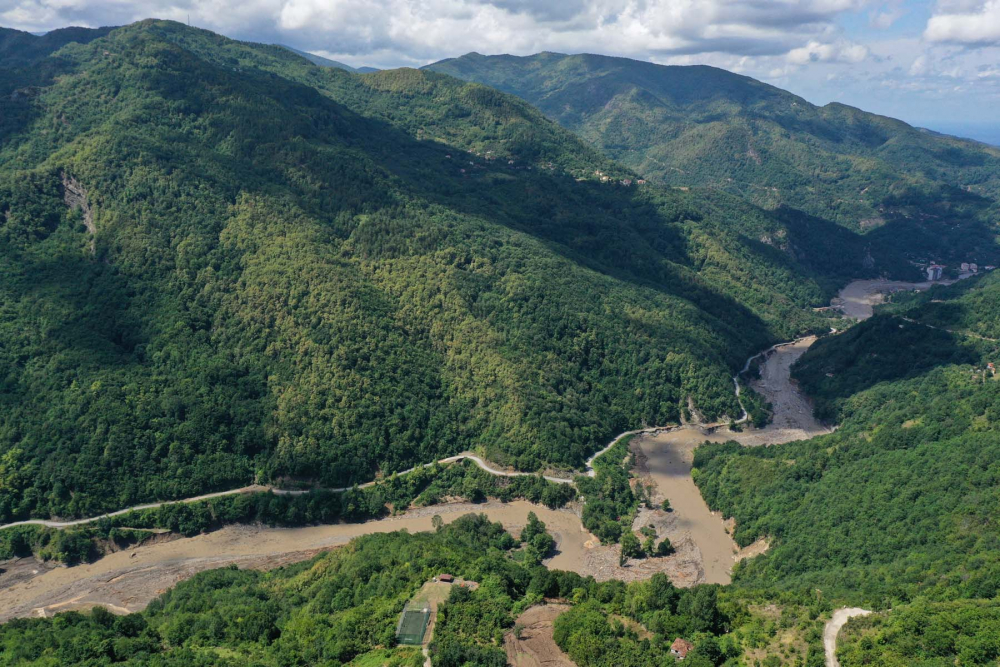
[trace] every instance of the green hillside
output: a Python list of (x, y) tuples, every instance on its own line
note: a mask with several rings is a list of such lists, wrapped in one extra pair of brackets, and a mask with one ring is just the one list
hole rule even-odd
[(71, 43), (87, 43), (107, 34), (112, 28), (91, 29), (87, 28), (71, 27), (54, 30), (40, 36), (22, 31), (0, 27), (0, 68), (6, 69), (22, 67), (33, 64), (49, 56), (62, 47)]
[(651, 179), (668, 185), (705, 187), (735, 193), (765, 208), (791, 207), (867, 234), (873, 245), (903, 247), (918, 259), (993, 261), (998, 254), (992, 242), (998, 217), (997, 198), (1000, 194), (1000, 149), (918, 130), (902, 122), (836, 103), (818, 107), (795, 95), (744, 76), (705, 66), (665, 66), (608, 56), (543, 53), (528, 57), (484, 56), (475, 53), (429, 65), (430, 69), (486, 84), (520, 96), (610, 156)]
[[(339, 487), (469, 449), (522, 469), (575, 466), (621, 429), (678, 420), (690, 401), (710, 419), (738, 413), (730, 378), (746, 357), (772, 342), (826, 324), (807, 307), (824, 303), (838, 283), (866, 266), (866, 241), (843, 228), (793, 215), (768, 213), (727, 195), (601, 183), (594, 171), (628, 179), (632, 175), (517, 98), (440, 74), (405, 69), (361, 75), (315, 65), (281, 47), (242, 43), (170, 22), (148, 21), (118, 29), (86, 44), (72, 43), (32, 65), (0, 72), (0, 336), (0, 453), (3, 457), (0, 521), (31, 515), (72, 516), (291, 476)], [(900, 257), (887, 253), (878, 261), (903, 266)]]
[(1000, 591), (1000, 531), (996, 528), (1000, 471), (1000, 381), (987, 365), (1000, 359), (1000, 342), (992, 338), (1000, 281), (989, 275), (918, 294), (896, 294), (892, 304), (844, 333), (820, 340), (798, 361), (793, 374), (816, 401), (819, 413), (839, 423), (836, 433), (806, 441), (748, 450), (733, 444), (700, 447), (695, 456), (696, 479), (709, 505), (736, 519), (735, 539), (742, 545), (766, 535), (772, 543), (767, 554), (736, 569), (736, 586), (790, 589), (812, 588), (886, 613), (853, 623), (840, 645), (841, 665), (994, 665), (998, 657), (996, 597)]

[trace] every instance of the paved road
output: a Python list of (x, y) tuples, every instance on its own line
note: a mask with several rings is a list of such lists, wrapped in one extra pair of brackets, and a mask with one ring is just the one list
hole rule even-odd
[(833, 614), (831, 620), (827, 622), (824, 628), (823, 639), (826, 661), (826, 667), (840, 667), (840, 663), (836, 656), (836, 644), (838, 635), (840, 631), (850, 618), (869, 615), (872, 611), (855, 607), (837, 609)]

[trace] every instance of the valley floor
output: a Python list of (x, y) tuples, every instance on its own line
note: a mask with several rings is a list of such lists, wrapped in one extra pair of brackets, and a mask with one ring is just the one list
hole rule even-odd
[[(604, 546), (581, 525), (578, 510), (554, 510), (524, 502), (453, 503), (412, 510), (402, 515), (365, 523), (286, 528), (235, 526), (190, 538), (160, 536), (143, 546), (109, 555), (95, 562), (70, 568), (48, 566), (31, 559), (5, 564), (0, 580), (0, 622), (16, 617), (50, 615), (59, 611), (103, 605), (121, 613), (139, 610), (168, 588), (198, 572), (231, 564), (246, 568), (268, 569), (305, 559), (364, 534), (399, 530), (424, 531), (432, 529), (431, 519), (436, 514), (448, 521), (470, 512), (482, 512), (516, 534), (527, 521), (527, 512), (534, 511), (557, 541), (557, 553), (545, 563), (551, 568), (569, 570), (600, 579), (645, 579), (657, 572), (666, 572), (677, 586), (689, 586), (701, 583), (728, 583), (734, 561), (765, 551), (766, 541), (739, 552), (721, 515), (710, 511), (690, 476), (694, 448), (705, 441), (736, 440), (751, 447), (812, 437), (829, 431), (814, 419), (810, 405), (789, 377), (791, 365), (815, 339), (807, 338), (777, 347), (767, 354), (760, 377), (752, 386), (774, 405), (774, 421), (766, 428), (733, 433), (727, 427), (691, 425), (641, 434), (631, 445), (639, 454), (639, 474), (655, 485), (654, 495), (669, 499), (674, 511), (643, 510), (636, 521), (636, 528), (651, 523), (677, 547), (676, 553), (666, 558), (649, 558), (619, 567), (617, 546)], [(858, 281), (843, 289), (844, 303), (867, 303), (870, 316), (872, 295), (871, 281)]]

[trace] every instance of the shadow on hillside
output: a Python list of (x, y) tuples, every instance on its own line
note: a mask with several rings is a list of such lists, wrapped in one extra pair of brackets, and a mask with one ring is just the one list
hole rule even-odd
[(822, 339), (803, 355), (793, 368), (793, 376), (815, 401), (817, 418), (833, 422), (844, 400), (881, 382), (917, 377), (936, 367), (954, 364), (977, 364), (981, 359), (974, 346), (955, 334), (890, 315), (877, 315), (841, 334)]
[(50, 355), (61, 355), (63, 363), (79, 364), (83, 366), (113, 366), (131, 363), (133, 354), (146, 340), (131, 304), (131, 294), (126, 279), (109, 266), (82, 255), (78, 256), (67, 254), (52, 258), (28, 258), (6, 251), (1, 256), (11, 274), (21, 276), (16, 280), (6, 281), (11, 305), (34, 313), (38, 329), (26, 334), (40, 341)]

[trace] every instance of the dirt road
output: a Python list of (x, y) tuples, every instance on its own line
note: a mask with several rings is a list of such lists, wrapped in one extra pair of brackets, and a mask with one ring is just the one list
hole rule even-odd
[[(25, 525), (38, 525), (60, 529), (92, 523), (108, 518), (124, 515), (130, 512), (157, 508), (168, 505), (179, 504), (188, 504), (226, 496), (269, 491), (277, 495), (287, 495), (291, 496), (307, 494), (309, 490), (289, 490), (263, 485), (250, 485), (241, 488), (205, 494), (184, 499), (144, 504), (92, 517), (74, 520), (31, 519), (0, 525), (0, 530)], [(495, 475), (510, 477), (534, 475), (534, 473), (500, 469), (468, 451), (457, 455), (444, 458), (434, 462), (399, 471), (396, 475), (405, 475), (436, 464), (449, 464), (465, 460), (472, 461), (483, 470)], [(580, 474), (592, 477), (596, 474), (593, 465), (594, 460), (606, 452), (626, 436), (658, 430), (654, 427), (623, 432), (610, 441), (606, 446), (591, 456), (586, 462), (584, 471)], [(544, 479), (554, 483), (573, 484), (573, 476), (564, 477), (543, 475)], [(325, 491), (343, 492), (355, 487), (326, 488)], [(373, 486), (377, 482), (371, 481), (356, 486), (361, 489)]]
[(840, 663), (836, 656), (836, 647), (837, 637), (840, 631), (850, 618), (861, 616), (871, 615), (872, 611), (854, 607), (856, 608), (843, 608), (835, 610), (830, 621), (827, 622), (824, 628), (823, 639), (826, 663), (826, 667), (840, 667)]
[(517, 618), (516, 625), (521, 627), (520, 632), (511, 631), (504, 635), (504, 646), (509, 664), (515, 667), (571, 667), (575, 665), (558, 646), (553, 639), (553, 625), (556, 618), (567, 609), (570, 605), (556, 604), (535, 605), (528, 609)]

